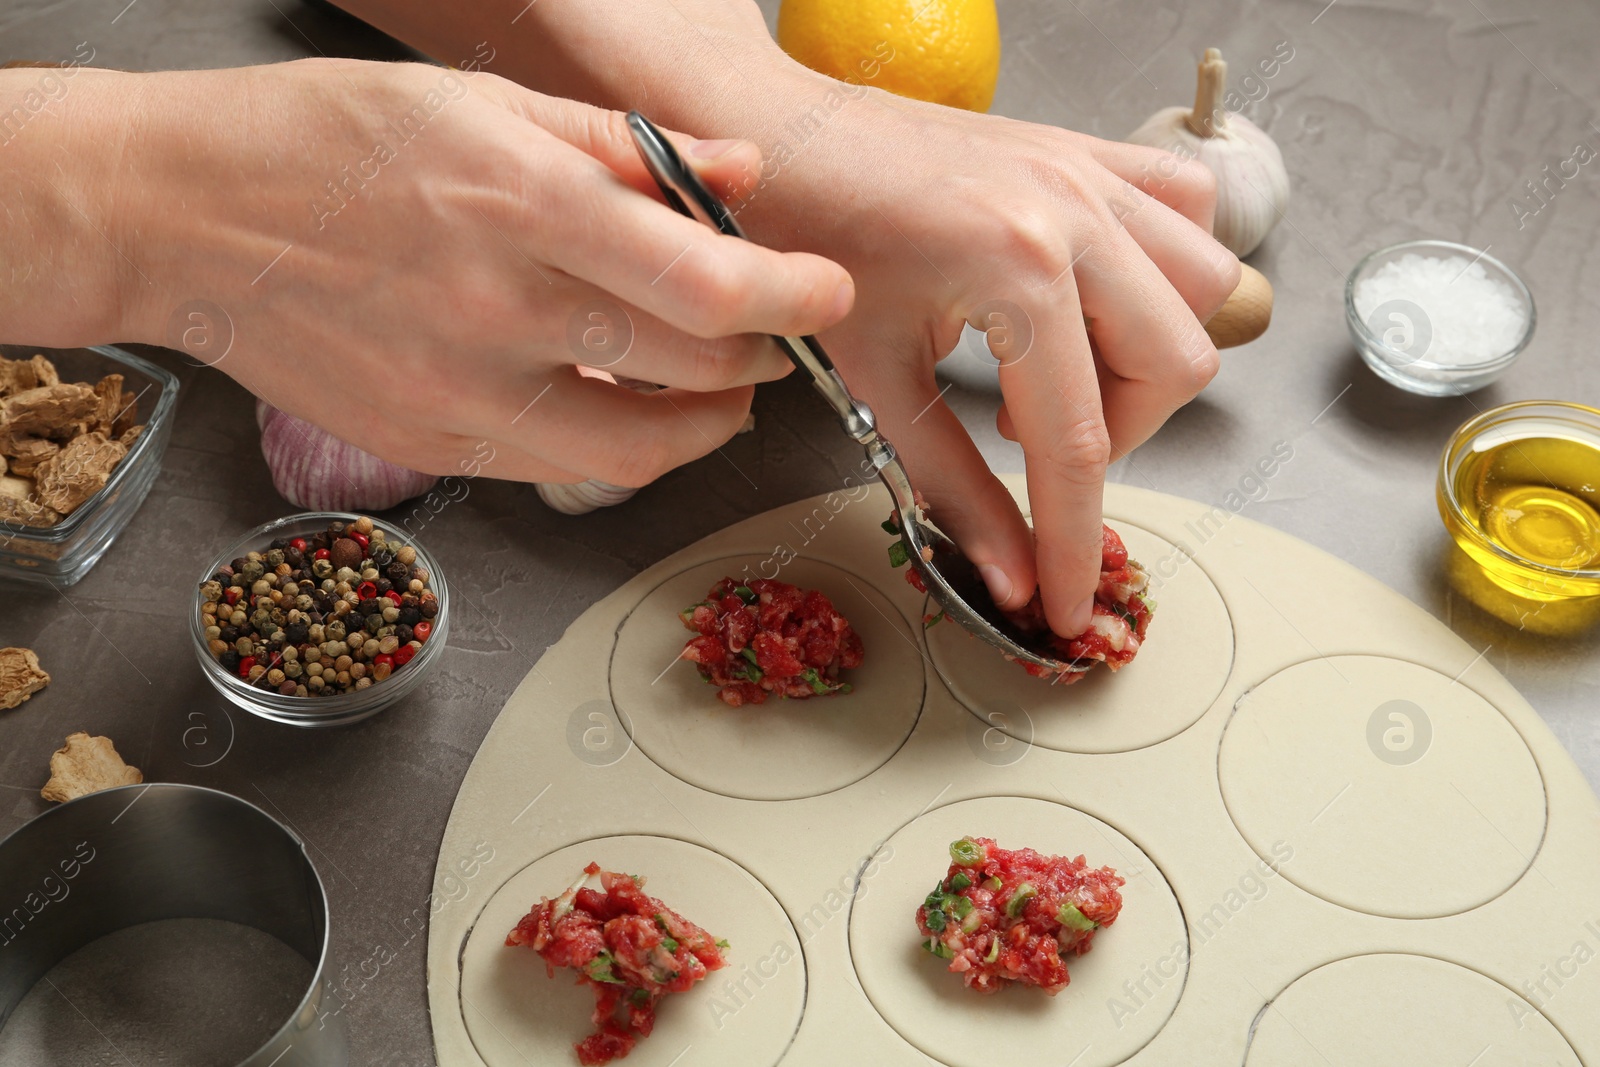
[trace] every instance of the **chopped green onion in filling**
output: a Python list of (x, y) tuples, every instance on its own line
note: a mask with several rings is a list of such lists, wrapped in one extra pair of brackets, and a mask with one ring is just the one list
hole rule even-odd
[(1061, 925), (1070, 929), (1081, 932), (1086, 932), (1096, 929), (1097, 924), (1082, 913), (1076, 906), (1069, 902), (1062, 904), (1057, 914), (1057, 918)]
[(973, 867), (981, 865), (986, 860), (986, 849), (970, 838), (964, 838), (950, 844), (950, 854), (954, 863), (964, 867)]
[(1021, 882), (1008, 899), (1005, 909), (1008, 916), (1014, 918), (1019, 916), (1028, 901), (1037, 895), (1037, 890), (1031, 883)]

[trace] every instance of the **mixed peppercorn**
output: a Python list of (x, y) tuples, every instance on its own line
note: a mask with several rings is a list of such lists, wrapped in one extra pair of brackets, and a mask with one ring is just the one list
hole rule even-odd
[(209, 649), (221, 666), (253, 686), (288, 696), (319, 697), (366, 689), (406, 666), (432, 636), (439, 605), (427, 569), (418, 564), (415, 549), (390, 541), (369, 517), (347, 524), (337, 521), (316, 535), (273, 540), (265, 552), (252, 551), (222, 567), (200, 587), (202, 623)]

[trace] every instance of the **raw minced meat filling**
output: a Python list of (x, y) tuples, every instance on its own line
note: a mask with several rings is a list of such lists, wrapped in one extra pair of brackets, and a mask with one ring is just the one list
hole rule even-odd
[(710, 589), (705, 600), (679, 613), (684, 625), (698, 635), (689, 640), (680, 656), (696, 663), (702, 676), (719, 688), (719, 697), (730, 706), (763, 703), (772, 692), (782, 697), (801, 698), (850, 692), (851, 685), (840, 680), (840, 670), (860, 666), (864, 652), (861, 640), (825, 594), (769, 579), (751, 579), (747, 584), (725, 577)]
[(952, 862), (946, 874), (917, 910), (916, 919), (925, 950), (948, 963), (948, 970), (961, 974), (966, 986), (982, 993), (993, 993), (1009, 982), (1034, 985), (1053, 995), (1068, 985), (1067, 957), (1088, 952), (1098, 930), (1115, 922), (1122, 905), (1120, 890), (1125, 880), (1110, 867), (1089, 868), (1083, 856), (1072, 858), (1045, 856), (1031, 849), (1005, 850), (988, 838), (965, 837), (949, 846)]
[[(650, 1035), (657, 1003), (667, 994), (685, 991), (727, 963), (722, 952), (728, 945), (644, 892), (642, 878), (606, 871), (590, 862), (583, 879), (557, 897), (539, 902), (506, 938), (506, 945), (531, 947), (544, 959), (551, 977), (559, 966), (576, 970), (578, 983), (592, 986), (597, 1001), (592, 1018), (597, 1031), (575, 1046), (580, 1064), (599, 1065), (627, 1055), (638, 1040)], [(603, 888), (597, 891), (583, 884), (598, 874)]]
[[(1051, 658), (1081, 668), (1103, 663), (1114, 672), (1133, 660), (1144, 640), (1156, 605), (1147, 594), (1148, 574), (1141, 565), (1131, 559), (1117, 532), (1103, 525), (1100, 581), (1095, 592), (1090, 627), (1079, 635), (1064, 638), (1051, 632), (1039, 591), (1022, 608), (1004, 613), (1025, 646)], [(1086, 670), (1056, 671), (1031, 663), (1019, 663), (1030, 674), (1067, 684), (1080, 680)], [(898, 568), (909, 560), (904, 540), (890, 546), (890, 562)], [(928, 592), (919, 571), (913, 566), (905, 572), (906, 581), (920, 591)], [(883, 528), (890, 533), (900, 533), (898, 516), (893, 513)], [(944, 617), (936, 612), (925, 619), (925, 625), (932, 625)]]

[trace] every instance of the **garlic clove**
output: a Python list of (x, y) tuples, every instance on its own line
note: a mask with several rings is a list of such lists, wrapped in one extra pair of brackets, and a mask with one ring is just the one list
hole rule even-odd
[(621, 487), (591, 479), (584, 482), (574, 484), (556, 483), (536, 483), (536, 492), (544, 503), (558, 512), (569, 515), (579, 515), (588, 513), (603, 507), (613, 506), (632, 498), (639, 490), (631, 488)]
[(1217, 198), (1213, 236), (1237, 256), (1244, 256), (1256, 249), (1289, 205), (1289, 180), (1280, 150), (1270, 136), (1245, 117), (1223, 107), (1227, 66), (1217, 49), (1208, 49), (1198, 67), (1196, 102), (1191, 109), (1179, 106), (1163, 108), (1127, 137), (1128, 142), (1161, 149), (1185, 159), (1198, 159), (1216, 176)]
[(439, 478), (391, 464), (338, 438), (319, 427), (289, 415), (258, 399), (256, 413), (262, 432), (261, 449), (278, 492), (293, 505), (310, 510), (345, 511), (382, 511), (429, 491)]

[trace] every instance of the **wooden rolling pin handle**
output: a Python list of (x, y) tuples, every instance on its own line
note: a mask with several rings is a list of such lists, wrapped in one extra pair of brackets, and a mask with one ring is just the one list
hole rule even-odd
[(1247, 264), (1241, 264), (1241, 278), (1236, 288), (1224, 304), (1205, 325), (1205, 329), (1218, 349), (1240, 345), (1256, 339), (1264, 333), (1270, 323), (1273, 299), (1273, 292), (1270, 284), (1262, 274)]

